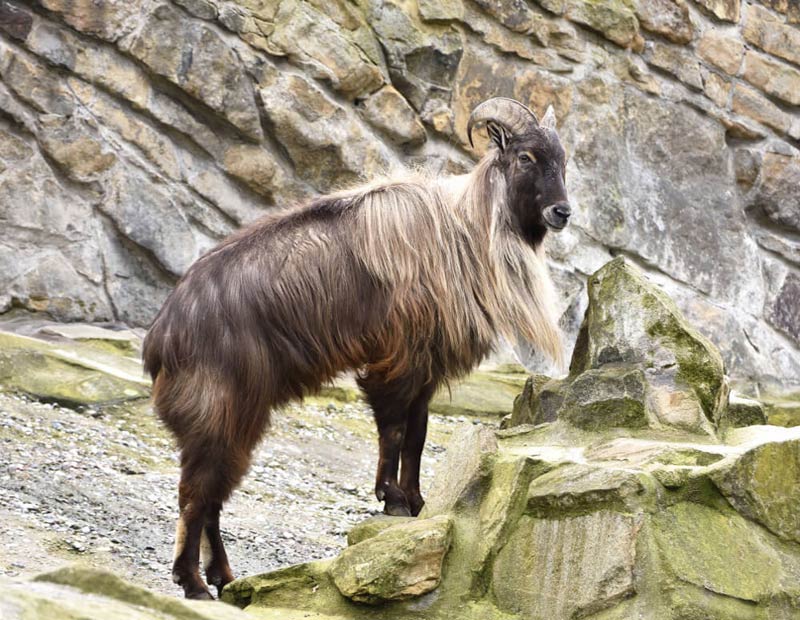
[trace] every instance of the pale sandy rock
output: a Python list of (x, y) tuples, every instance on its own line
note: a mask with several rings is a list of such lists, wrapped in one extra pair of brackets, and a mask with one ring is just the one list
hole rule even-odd
[(735, 23), (739, 21), (740, 17), (740, 8), (741, 10), (740, 0), (693, 0), (701, 7), (721, 20)]
[(623, 47), (641, 50), (644, 41), (639, 33), (639, 23), (631, 5), (623, 0), (612, 0), (608, 2), (595, 2), (591, 0), (565, 0), (563, 10), (563, 15), (570, 20), (589, 27), (601, 33), (607, 39)]
[(672, 74), (682, 82), (698, 90), (702, 89), (703, 83), (700, 72), (700, 65), (691, 52), (685, 49), (656, 42), (647, 45), (647, 60), (653, 65)]
[(386, 147), (364, 130), (354, 112), (343, 107), (329, 98), (311, 82), (296, 75), (289, 75), (269, 77), (262, 85), (260, 96), (267, 116), (275, 129), (275, 136), (286, 149), (299, 175), (309, 181), (320, 191), (324, 191), (365, 180), (389, 168), (391, 164), (391, 157)]
[(742, 84), (736, 84), (733, 91), (732, 104), (732, 111), (757, 121), (781, 133), (787, 133), (791, 127), (792, 117), (786, 113), (756, 90)]
[(116, 41), (136, 28), (139, 24), (141, 18), (147, 7), (145, 0), (41, 0), (41, 6), (60, 15), (65, 22), (78, 31), (110, 41)]
[(742, 32), (745, 39), (752, 44), (774, 55), (800, 65), (800, 30), (785, 23), (771, 12), (757, 5), (750, 5), (747, 11), (745, 24)]
[(426, 139), (425, 129), (416, 113), (398, 91), (391, 86), (386, 86), (381, 89), (363, 101), (362, 115), (369, 123), (388, 136), (392, 142), (402, 145), (406, 144), (413, 145), (422, 144)]
[(792, 23), (795, 24), (800, 23), (800, 5), (794, 3), (789, 0), (762, 0), (762, 4), (769, 7), (778, 12), (786, 15), (788, 23)]
[(743, 75), (746, 80), (768, 94), (794, 105), (800, 105), (800, 70), (752, 50), (747, 52), (744, 63)]
[[(380, 88), (386, 81), (381, 69), (375, 62), (375, 51), (372, 59), (364, 50), (368, 45), (375, 46), (372, 36), (365, 24), (357, 20), (349, 24), (351, 30), (343, 28), (329, 16), (329, 4), (315, 8), (307, 2), (282, 2), (270, 27), (269, 43), (286, 55), (294, 62), (308, 69), (313, 76), (330, 81), (334, 88), (351, 97), (364, 96)], [(370, 38), (366, 43), (357, 39), (359, 35)]]
[(730, 81), (714, 71), (705, 71), (703, 74), (703, 86), (705, 94), (718, 106), (723, 108), (727, 106), (732, 86)]
[(55, 115), (45, 115), (40, 118), (41, 128), (40, 145), (51, 158), (72, 178), (82, 181), (91, 180), (107, 170), (116, 162), (117, 158), (110, 147), (99, 138), (94, 122), (81, 120), (77, 116), (67, 117)]
[(741, 41), (727, 33), (721, 32), (714, 29), (710, 29), (703, 34), (697, 45), (697, 52), (700, 57), (716, 67), (731, 75), (737, 75), (744, 55), (744, 46)]
[(152, 11), (135, 37), (129, 44), (130, 53), (158, 74), (163, 76), (190, 95), (216, 111), (246, 136), (255, 140), (261, 139), (263, 135), (256, 103), (253, 83), (248, 77), (237, 54), (229, 48), (215, 31), (202, 23), (185, 20), (177, 9), (165, 4)]
[(636, 15), (643, 29), (663, 36), (674, 43), (686, 44), (692, 40), (694, 33), (694, 28), (691, 21), (688, 5), (685, 0), (641, 0), (636, 3)]

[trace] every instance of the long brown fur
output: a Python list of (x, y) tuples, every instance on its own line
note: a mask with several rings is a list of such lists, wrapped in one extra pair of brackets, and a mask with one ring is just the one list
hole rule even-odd
[[(343, 371), (355, 368), (375, 412), (382, 438), (377, 493), (396, 503), (390, 469), (397, 473), (398, 451), (410, 429), (402, 454), (406, 495), (418, 495), (418, 458), (424, 438), (428, 399), (442, 382), (465, 374), (480, 362), (501, 334), (511, 341), (521, 336), (558, 361), (562, 359), (561, 338), (554, 313), (554, 296), (541, 245), (528, 242), (517, 231), (497, 150), (490, 151), (469, 175), (441, 179), (420, 175), (397, 182), (381, 182), (322, 198), (295, 210), (266, 216), (229, 238), (190, 267), (157, 316), (144, 344), (144, 364), (153, 377), (155, 410), (176, 437), (182, 456), (180, 529), (187, 541), (204, 533), (213, 553), (207, 579), (220, 587), (232, 579), (218, 530), (219, 509), (247, 470), (252, 449), (269, 426), (271, 410), (318, 389)], [(178, 542), (174, 578), (184, 586), (187, 596), (204, 597), (208, 594), (197, 576), (197, 545)], [(422, 496), (409, 500), (412, 514), (421, 508)]]

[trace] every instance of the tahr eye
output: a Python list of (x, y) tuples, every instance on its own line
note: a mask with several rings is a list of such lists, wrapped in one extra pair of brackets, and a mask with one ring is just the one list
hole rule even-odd
[(532, 153), (525, 151), (527, 152), (520, 153), (518, 157), (519, 161), (524, 164), (532, 163), (537, 161), (535, 157)]

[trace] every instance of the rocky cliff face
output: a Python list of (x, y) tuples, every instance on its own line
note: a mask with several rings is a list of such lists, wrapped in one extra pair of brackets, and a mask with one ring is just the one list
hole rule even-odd
[(651, 271), (703, 333), (719, 344), (730, 371), (740, 379), (787, 383), (800, 379), (800, 112), (800, 15), (792, 3), (769, 0), (537, 0), (333, 0), (0, 0), (0, 311), (15, 307), (46, 311), (63, 320), (116, 320), (146, 326), (177, 278), (195, 258), (235, 228), (266, 210), (369, 178), (403, 164), (425, 164), (443, 172), (468, 170), (475, 155), (466, 144), (465, 127), (470, 108), (488, 96), (516, 97), (540, 112), (553, 103), (569, 153), (568, 182), (575, 208), (574, 225), (549, 245), (561, 299), (564, 325), (574, 338), (586, 303), (585, 277), (615, 254), (624, 254)]

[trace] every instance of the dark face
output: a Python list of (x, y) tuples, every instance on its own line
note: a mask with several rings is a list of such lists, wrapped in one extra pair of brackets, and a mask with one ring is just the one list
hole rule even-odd
[(565, 183), (565, 152), (554, 129), (540, 127), (522, 135), (506, 136), (504, 141), (493, 140), (500, 150), (499, 163), (504, 173), (508, 189), (509, 206), (523, 237), (532, 244), (540, 243), (548, 230), (559, 231), (565, 227), (571, 214)]

